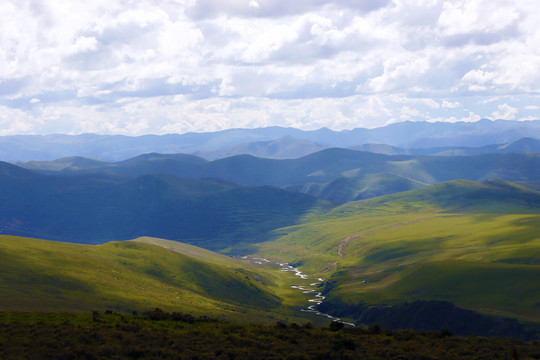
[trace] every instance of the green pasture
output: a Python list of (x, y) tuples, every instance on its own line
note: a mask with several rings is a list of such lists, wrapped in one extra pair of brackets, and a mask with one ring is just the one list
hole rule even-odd
[[(82, 312), (110, 309), (122, 312), (141, 311), (157, 307), (170, 311), (188, 312), (197, 315), (210, 315), (218, 318), (251, 321), (273, 322), (277, 319), (299, 319), (294, 305), (301, 306), (301, 292), (284, 289), (282, 283), (288, 278), (293, 281), (293, 274), (255, 267), (243, 262), (188, 245), (157, 239), (145, 238), (134, 241), (108, 243), (98, 246), (73, 244), (0, 235), (0, 309), (7, 311), (59, 311)], [(281, 298), (291, 292), (291, 301)]]
[(536, 321), (540, 321), (540, 315), (537, 304), (540, 294), (540, 287), (536, 280), (540, 278), (540, 266), (513, 265), (507, 264), (458, 261), (425, 262), (412, 267), (401, 272), (399, 281), (383, 281), (383, 284), (369, 284), (363, 288), (353, 285), (347, 287), (348, 299), (354, 298), (358, 301), (362, 301), (373, 304), (388, 304), (419, 299), (426, 300), (442, 300), (449, 301), (461, 307), (488, 314)]
[(346, 204), (303, 224), (275, 230), (275, 240), (258, 245), (260, 253), (273, 255), (286, 261), (298, 262), (305, 273), (312, 273), (334, 282), (330, 297), (338, 297), (345, 302), (363, 302), (373, 305), (383, 305), (415, 300), (446, 300), (462, 307), (493, 315), (503, 315), (525, 320), (540, 321), (540, 217), (536, 200), (538, 192), (511, 183), (495, 181), (481, 184), (468, 181), (456, 181), (427, 188)]

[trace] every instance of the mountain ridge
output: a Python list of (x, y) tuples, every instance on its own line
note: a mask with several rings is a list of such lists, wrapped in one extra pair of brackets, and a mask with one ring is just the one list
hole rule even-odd
[(6, 168), (20, 176), (0, 175), (0, 184), (2, 188), (0, 207), (0, 232), (13, 235), (31, 235), (47, 239), (86, 243), (101, 243), (112, 240), (124, 240), (140, 236), (147, 235), (198, 244), (208, 248), (220, 249), (243, 242), (252, 242), (274, 228), (294, 223), (307, 214), (331, 208), (332, 203), (307, 195), (268, 186), (249, 186), (236, 184), (220, 179), (187, 179), (165, 174), (146, 174), (133, 178), (126, 178), (115, 175), (95, 174), (70, 176), (46, 175), (31, 172), (6, 163), (0, 164), (0, 169)]
[(330, 147), (338, 146), (343, 147), (369, 143), (382, 143), (394, 146), (423, 148), (437, 146), (482, 146), (492, 144), (507, 143), (525, 137), (540, 138), (540, 120), (517, 121), (503, 120), (492, 121), (484, 119), (477, 122), (458, 122), (454, 123), (436, 122), (401, 122), (374, 129), (360, 128), (349, 130), (335, 131), (324, 128), (306, 131), (293, 128), (273, 127), (250, 129), (230, 129), (207, 133), (195, 133), (137, 136), (83, 134), (79, 135), (20, 135), (0, 137), (0, 159), (8, 161), (52, 160), (68, 156), (80, 156), (108, 161), (118, 161), (133, 157), (143, 153), (157, 152), (164, 153), (192, 153), (204, 151), (213, 151), (240, 144), (258, 141), (269, 141), (288, 136)]

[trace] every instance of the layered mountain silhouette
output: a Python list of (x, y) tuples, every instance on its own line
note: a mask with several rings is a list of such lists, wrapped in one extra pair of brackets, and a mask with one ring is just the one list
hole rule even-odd
[(196, 152), (195, 154), (207, 159), (214, 160), (228, 157), (236, 155), (252, 155), (258, 157), (278, 159), (292, 159), (301, 157), (328, 148), (328, 146), (321, 145), (311, 141), (296, 139), (290, 136), (286, 136), (275, 140), (245, 143), (212, 151), (206, 151)]
[(296, 190), (307, 184), (327, 184), (341, 178), (361, 178), (367, 175), (390, 174), (412, 181), (410, 186), (399, 186), (403, 189), (414, 188), (421, 184), (434, 184), (444, 181), (459, 179), (478, 181), (497, 179), (512, 181), (535, 181), (540, 179), (540, 153), (519, 153), (489, 154), (474, 156), (433, 156), (387, 155), (346, 149), (330, 148), (296, 159), (273, 159), (259, 158), (248, 155), (241, 155), (210, 161), (189, 154), (146, 154), (124, 161), (112, 163), (103, 163), (89, 162), (90, 166), (81, 166), (85, 161), (79, 160), (75, 166), (70, 166), (68, 160), (62, 159), (50, 163), (44, 162), (21, 163), (20, 165), (33, 170), (59, 170), (59, 162), (67, 165), (60, 170), (64, 174), (83, 174), (98, 173), (134, 177), (152, 173), (166, 174), (186, 178), (218, 178), (245, 185), (269, 185), (279, 187), (288, 187)]
[[(455, 123), (435, 122), (403, 122), (373, 129), (359, 128), (350, 130), (334, 131), (326, 128), (310, 131), (305, 131), (293, 128), (271, 127), (252, 129), (230, 129), (216, 132), (158, 135), (147, 135), (135, 137), (88, 134), (76, 135), (62, 135), (30, 136), (21, 135), (0, 137), (0, 160), (11, 161), (50, 160), (70, 156), (79, 156), (109, 161), (119, 161), (145, 153), (188, 153), (207, 154), (211, 159), (236, 154), (240, 152), (257, 156), (267, 156), (279, 158), (304, 155), (321, 147), (347, 147), (368, 144), (383, 144), (406, 149), (444, 147), (479, 147), (494, 144), (507, 144), (525, 137), (540, 138), (540, 121), (517, 121), (499, 120), (493, 121), (484, 119), (477, 122), (459, 122)], [(289, 137), (296, 139), (294, 143)]]
[(540, 152), (540, 139), (525, 137), (518, 140), (503, 144), (495, 144), (476, 147), (454, 146), (426, 148), (403, 148), (382, 144), (366, 144), (349, 147), (350, 149), (392, 155), (416, 155), (439, 156), (466, 156), (487, 154), (504, 153), (539, 152)]

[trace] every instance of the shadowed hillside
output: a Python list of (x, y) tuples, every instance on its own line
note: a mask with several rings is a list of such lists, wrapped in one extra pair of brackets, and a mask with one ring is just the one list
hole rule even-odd
[(111, 175), (51, 176), (41, 175), (4, 163), (1, 168), (0, 183), (2, 187), (0, 210), (0, 225), (3, 233), (85, 243), (100, 243), (111, 240), (124, 240), (146, 235), (193, 243), (207, 248), (222, 249), (233, 245), (263, 240), (266, 233), (278, 227), (294, 224), (302, 217), (312, 212), (329, 209), (331, 203), (322, 201), (310, 196), (271, 187), (249, 187), (215, 179), (185, 179), (167, 175), (146, 175), (128, 180)]
[(292, 186), (286, 187), (288, 189), (315, 196), (338, 203), (344, 203), (352, 201), (371, 198), (388, 194), (406, 191), (426, 186), (427, 184), (396, 175), (384, 173), (378, 174), (368, 174), (363, 176), (345, 177), (339, 178), (326, 184), (309, 183), (304, 185)]
[(79, 161), (76, 167), (61, 159), (47, 166), (46, 162), (21, 163), (21, 166), (37, 170), (59, 170), (59, 164), (64, 163), (63, 174), (78, 174), (99, 173), (134, 177), (151, 173), (158, 173), (190, 178), (214, 177), (246, 185), (297, 186), (308, 184), (326, 184), (341, 178), (365, 177), (366, 175), (389, 174), (409, 179), (415, 182), (430, 184), (457, 179), (465, 179), (475, 181), (483, 181), (496, 178), (511, 181), (540, 181), (540, 154), (534, 153), (491, 154), (474, 156), (434, 156), (386, 155), (360, 151), (333, 148), (324, 150), (296, 159), (287, 159), (283, 160), (259, 158), (248, 155), (239, 155), (213, 161), (208, 161), (192, 155), (180, 154), (146, 154), (125, 161), (114, 163), (104, 163), (101, 167), (91, 160), (87, 168)]

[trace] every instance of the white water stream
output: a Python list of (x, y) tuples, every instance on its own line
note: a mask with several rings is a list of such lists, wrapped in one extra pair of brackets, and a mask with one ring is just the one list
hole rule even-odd
[[(291, 288), (297, 289), (301, 291), (305, 294), (314, 294), (314, 298), (308, 300), (311, 304), (306, 308), (299, 311), (313, 313), (319, 316), (325, 317), (334, 321), (339, 321), (346, 325), (354, 327), (355, 325), (351, 323), (342, 321), (340, 318), (321, 312), (316, 309), (316, 306), (322, 303), (325, 298), (322, 293), (318, 291), (316, 287), (325, 280), (321, 278), (317, 278), (317, 282), (311, 283), (308, 287), (300, 285), (292, 285)], [(286, 263), (276, 263), (281, 267), (281, 271), (288, 272), (295, 272), (293, 274), (305, 280), (309, 277), (296, 268)], [(242, 259), (248, 259), (253, 260), (253, 262), (260, 265), (271, 262), (270, 260), (263, 258), (249, 258), (246, 256)]]

